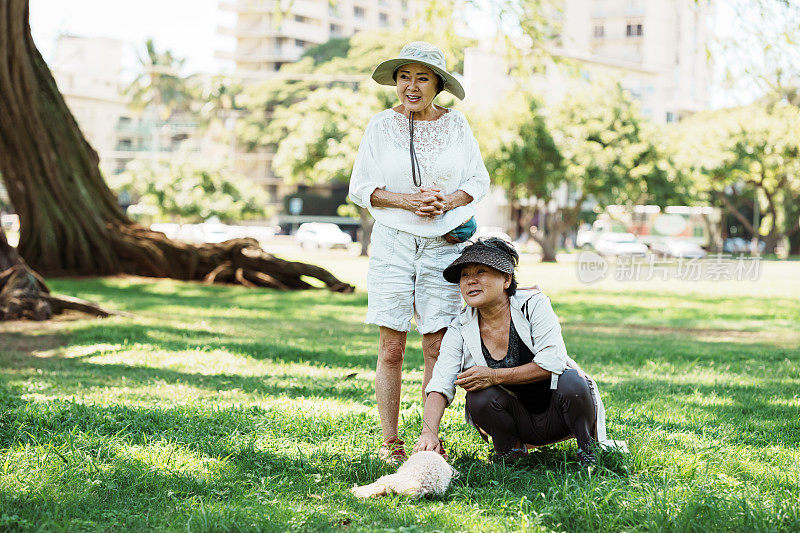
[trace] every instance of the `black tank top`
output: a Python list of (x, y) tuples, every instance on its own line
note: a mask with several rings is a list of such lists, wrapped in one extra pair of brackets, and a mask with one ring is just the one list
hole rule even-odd
[[(500, 361), (494, 360), (481, 338), (481, 346), (483, 354), (490, 368), (512, 368), (533, 362), (533, 354), (521, 340), (514, 326), (510, 322), (509, 327), (509, 338), (507, 355)], [(514, 385), (504, 385), (505, 388), (515, 393), (527, 410), (534, 414), (539, 414), (545, 411), (549, 406), (551, 398), (550, 379), (533, 383)]]

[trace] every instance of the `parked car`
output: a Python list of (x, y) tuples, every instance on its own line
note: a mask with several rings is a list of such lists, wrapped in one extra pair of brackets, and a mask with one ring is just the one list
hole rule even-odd
[(650, 247), (651, 252), (658, 256), (694, 259), (695, 258), (702, 258), (706, 256), (706, 251), (694, 242), (689, 240), (681, 239), (664, 239), (659, 241), (654, 242)]
[(575, 245), (577, 248), (588, 249), (592, 249), (594, 246), (594, 242), (598, 237), (598, 233), (593, 228), (589, 227), (590, 228), (578, 229), (575, 241)]
[(636, 237), (631, 233), (613, 233), (609, 232), (604, 234), (595, 242), (595, 249), (600, 255), (609, 256), (632, 255), (645, 255), (648, 249), (646, 245), (636, 240)]
[(295, 235), (295, 240), (304, 248), (316, 249), (323, 248), (348, 248), (352, 241), (351, 236), (340, 229), (336, 224), (330, 223), (323, 223), (312, 222), (301, 224), (298, 229)]
[[(740, 237), (731, 237), (724, 240), (723, 245), (723, 252), (732, 254), (747, 253), (751, 252), (751, 240), (746, 240)], [(766, 246), (765, 240), (758, 240), (758, 252), (762, 254)]]
[(724, 240), (723, 245), (723, 252), (728, 253), (741, 253), (749, 251), (749, 243), (742, 238), (738, 237), (732, 237)]

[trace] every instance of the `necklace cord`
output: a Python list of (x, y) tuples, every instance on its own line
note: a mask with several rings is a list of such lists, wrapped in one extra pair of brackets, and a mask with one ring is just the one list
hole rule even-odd
[(410, 146), (410, 154), (412, 174), (412, 180), (415, 186), (421, 187), (421, 169), (415, 152), (414, 143), (414, 122), (413, 118), (414, 114), (412, 110), (409, 115)]

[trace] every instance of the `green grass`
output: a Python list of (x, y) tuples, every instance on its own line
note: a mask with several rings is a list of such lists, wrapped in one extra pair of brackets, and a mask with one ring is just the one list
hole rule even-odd
[[(362, 324), (366, 294), (291, 293), (130, 278), (50, 280), (54, 291), (95, 300), (136, 315), (96, 320), (73, 314), (49, 323), (0, 324), (0, 530), (394, 531), (798, 531), (800, 516), (800, 265), (776, 262), (754, 283), (606, 282), (589, 286), (578, 284), (571, 265), (522, 265), (521, 282), (541, 281), (561, 318), (568, 350), (597, 381), (607, 406), (610, 437), (629, 441), (630, 456), (606, 455), (591, 474), (577, 466), (574, 443), (567, 442), (537, 451), (518, 469), (487, 463), (488, 447), (463, 423), (463, 394), (446, 413), (443, 428), (452, 462), (461, 474), (444, 497), (413, 502), (398, 496), (367, 502), (356, 501), (347, 490), (390, 471), (373, 457), (381, 438), (373, 394), (376, 330)], [(422, 359), (419, 336), (411, 333), (405, 362), (400, 431), (409, 445), (420, 433)], [(323, 262), (342, 277), (363, 286), (366, 262), (349, 254), (299, 255), (300, 259)]]

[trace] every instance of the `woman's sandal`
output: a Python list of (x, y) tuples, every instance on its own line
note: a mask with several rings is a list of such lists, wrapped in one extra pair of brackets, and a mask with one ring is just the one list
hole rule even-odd
[(379, 458), (385, 463), (393, 465), (402, 464), (407, 458), (405, 450), (405, 443), (397, 437), (392, 437), (392, 438), (384, 440), (378, 451)]

